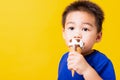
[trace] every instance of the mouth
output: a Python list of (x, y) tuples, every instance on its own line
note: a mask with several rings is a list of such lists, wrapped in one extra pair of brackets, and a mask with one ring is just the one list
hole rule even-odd
[(83, 41), (79, 39), (73, 39), (75, 38), (71, 39), (70, 38), (69, 45), (68, 43), (69, 47), (78, 46), (78, 47), (83, 48), (84, 46), (84, 42)]

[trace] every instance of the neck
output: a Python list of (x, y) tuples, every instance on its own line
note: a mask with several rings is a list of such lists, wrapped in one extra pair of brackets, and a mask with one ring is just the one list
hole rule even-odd
[(83, 55), (84, 56), (91, 54), (93, 51), (94, 53), (94, 49), (91, 50), (87, 52), (81, 54)]

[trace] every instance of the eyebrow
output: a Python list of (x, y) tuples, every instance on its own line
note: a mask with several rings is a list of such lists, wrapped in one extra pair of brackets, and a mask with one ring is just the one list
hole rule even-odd
[(71, 22), (67, 22), (66, 25), (69, 24), (76, 24), (74, 22), (70, 21)]
[(90, 23), (86, 22), (85, 22), (83, 24), (82, 22), (82, 26), (84, 24), (91, 26), (91, 27), (95, 26)]
[[(90, 26), (93, 27), (95, 25), (90, 24), (92, 23), (87, 22), (83, 22), (82, 25), (85, 24)], [(67, 22), (66, 25), (69, 24), (75, 24), (75, 22), (69, 21), (71, 22)]]

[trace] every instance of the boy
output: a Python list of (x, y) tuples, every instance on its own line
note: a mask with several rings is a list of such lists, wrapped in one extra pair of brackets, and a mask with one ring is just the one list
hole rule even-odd
[[(100, 41), (102, 36), (102, 25), (104, 18), (104, 14), (100, 7), (94, 3), (89, 1), (84, 0), (80, 1), (76, 1), (74, 2), (66, 8), (63, 14), (62, 18), (63, 32), (63, 36), (66, 42), (67, 46), (69, 46), (70, 40), (73, 39), (78, 39), (84, 42), (84, 47), (82, 50), (82, 52), (78, 52), (74, 50), (66, 53), (63, 56), (61, 59), (59, 66), (58, 76), (58, 80), (114, 80), (116, 79), (113, 66), (111, 61), (102, 53), (96, 50), (92, 50), (92, 48), (95, 43)], [(76, 71), (75, 72), (74, 76), (72, 78), (71, 71), (72, 70)]]

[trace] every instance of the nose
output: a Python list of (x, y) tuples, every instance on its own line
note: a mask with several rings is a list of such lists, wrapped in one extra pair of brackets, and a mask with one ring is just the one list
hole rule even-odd
[(80, 38), (81, 40), (81, 36), (76, 36), (78, 35), (74, 36), (74, 38)]
[(81, 31), (77, 30), (74, 36), (74, 38), (78, 38), (81, 39), (82, 37)]

